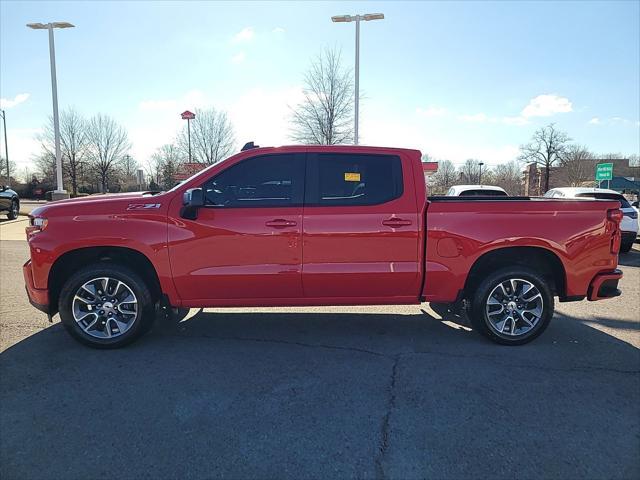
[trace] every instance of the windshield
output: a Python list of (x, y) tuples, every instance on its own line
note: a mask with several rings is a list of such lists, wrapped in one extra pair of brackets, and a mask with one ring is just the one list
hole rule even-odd
[(576, 195), (576, 197), (586, 198), (590, 198), (604, 200), (615, 200), (620, 201), (622, 208), (630, 208), (631, 206), (624, 196), (620, 194), (609, 193), (603, 192), (589, 192), (585, 193), (581, 193)]

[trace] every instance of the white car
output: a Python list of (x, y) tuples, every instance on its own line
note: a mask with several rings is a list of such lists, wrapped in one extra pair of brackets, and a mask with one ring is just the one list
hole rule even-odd
[(445, 196), (508, 196), (507, 192), (499, 186), (480, 185), (455, 185), (450, 188)]
[(624, 215), (620, 226), (622, 237), (620, 252), (625, 253), (630, 251), (637, 236), (639, 227), (638, 220), (638, 212), (627, 200), (623, 195), (613, 190), (596, 188), (569, 187), (551, 189), (545, 193), (544, 197), (551, 198), (585, 198), (613, 200), (619, 200), (621, 204), (621, 209)]

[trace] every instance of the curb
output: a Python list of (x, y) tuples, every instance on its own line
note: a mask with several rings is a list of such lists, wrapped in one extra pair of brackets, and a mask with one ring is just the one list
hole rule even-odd
[(24, 221), (28, 221), (28, 217), (25, 215), (20, 214), (20, 217), (25, 217), (23, 218), (18, 218), (18, 219), (1, 222), (0, 223), (0, 227), (6, 225), (10, 225), (16, 223), (22, 222)]

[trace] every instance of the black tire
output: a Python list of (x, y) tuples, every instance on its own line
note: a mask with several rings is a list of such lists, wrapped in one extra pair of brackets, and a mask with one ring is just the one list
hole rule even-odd
[[(63, 285), (59, 298), (59, 311), (62, 323), (68, 332), (77, 340), (85, 345), (95, 348), (104, 349), (120, 348), (134, 341), (151, 329), (155, 319), (155, 305), (149, 287), (141, 277), (125, 266), (105, 262), (84, 267), (72, 275)], [(87, 282), (98, 277), (108, 277), (122, 282), (131, 289), (137, 299), (138, 309), (137, 316), (132, 320), (133, 324), (123, 333), (112, 338), (97, 338), (84, 331), (75, 319), (72, 311), (74, 298), (79, 289)]]
[[(548, 286), (549, 281), (533, 269), (522, 266), (504, 268), (490, 274), (476, 286), (475, 291), (471, 292), (471, 304), (469, 314), (473, 328), (494, 342), (505, 345), (520, 345), (525, 344), (535, 339), (547, 328), (553, 315), (554, 309), (554, 298), (552, 292)], [(503, 282), (510, 279), (521, 279), (531, 283), (540, 293), (542, 300), (542, 311), (539, 319), (529, 331), (520, 335), (511, 335), (498, 332), (488, 318), (487, 305), (491, 292)]]
[(620, 249), (620, 253), (627, 253), (632, 249), (633, 245), (633, 239), (632, 241), (624, 242), (621, 243)]
[(9, 212), (8, 211), (7, 216), (9, 220), (16, 220), (19, 214), (19, 204), (17, 200), (12, 200)]

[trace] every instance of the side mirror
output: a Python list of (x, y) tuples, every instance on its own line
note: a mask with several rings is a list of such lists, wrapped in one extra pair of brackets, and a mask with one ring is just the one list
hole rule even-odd
[(181, 216), (186, 219), (195, 220), (197, 216), (198, 209), (204, 205), (204, 194), (202, 188), (193, 188), (185, 191), (183, 195), (183, 206), (181, 210)]

